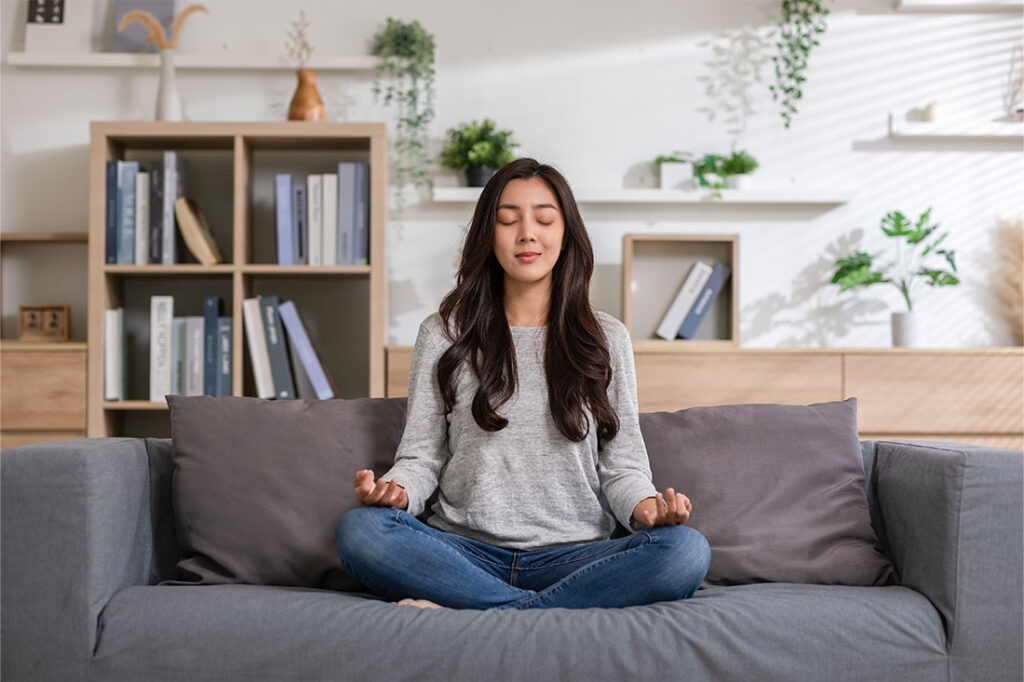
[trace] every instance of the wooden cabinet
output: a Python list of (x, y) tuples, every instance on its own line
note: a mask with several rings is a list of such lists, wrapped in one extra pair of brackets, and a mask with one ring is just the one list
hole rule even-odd
[(86, 437), (86, 344), (78, 342), (62, 343), (24, 343), (5, 341), (0, 346), (0, 374), (3, 378), (3, 389), (0, 395), (0, 446), (7, 448), (34, 442)]

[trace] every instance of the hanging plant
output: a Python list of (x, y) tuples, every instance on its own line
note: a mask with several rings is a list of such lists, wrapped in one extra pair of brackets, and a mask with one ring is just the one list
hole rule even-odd
[(378, 63), (373, 90), (375, 100), (379, 100), (383, 91), (383, 105), (397, 104), (394, 175), (395, 183), (399, 190), (396, 194), (397, 209), (400, 213), (403, 203), (401, 190), (408, 180), (431, 191), (433, 185), (429, 172), (430, 157), (427, 148), (427, 130), (435, 114), (433, 106), (434, 84), (434, 59), (435, 45), (434, 36), (426, 31), (417, 21), (406, 23), (389, 17), (385, 27), (375, 35), (371, 53), (382, 58)]
[(802, 84), (806, 79), (803, 73), (806, 68), (810, 50), (820, 42), (814, 37), (827, 29), (825, 18), (830, 12), (821, 0), (782, 0), (782, 17), (779, 23), (779, 32), (780, 42), (775, 42), (779, 54), (771, 58), (775, 63), (776, 83), (768, 86), (775, 102), (781, 100), (782, 108), (781, 115), (788, 130), (794, 114), (797, 112), (796, 101), (802, 98)]

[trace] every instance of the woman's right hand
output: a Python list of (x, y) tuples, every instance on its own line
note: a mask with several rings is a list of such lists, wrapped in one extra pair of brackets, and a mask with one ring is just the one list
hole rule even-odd
[(354, 481), (354, 494), (361, 504), (368, 506), (385, 506), (404, 510), (408, 508), (408, 499), (405, 489), (393, 480), (387, 481), (382, 478), (378, 479), (375, 485), (373, 471), (369, 469), (357, 471)]

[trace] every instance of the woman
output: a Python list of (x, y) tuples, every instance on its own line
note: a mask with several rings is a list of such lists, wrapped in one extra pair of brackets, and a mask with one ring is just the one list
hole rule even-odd
[[(699, 532), (684, 525), (693, 507), (686, 496), (667, 487), (665, 496), (654, 487), (639, 423), (631, 339), (624, 325), (613, 316), (591, 309), (588, 293), (593, 267), (593, 250), (568, 183), (555, 168), (524, 157), (502, 167), (483, 188), (463, 248), (456, 285), (419, 327), (411, 361), (407, 421), (393, 467), (375, 482), (370, 469), (355, 473), (354, 491), (362, 505), (343, 514), (335, 530), (341, 564), (373, 592), (415, 607), (496, 609), (618, 607), (691, 597), (701, 584), (710, 563), (709, 544)], [(417, 519), (435, 488), (440, 492), (426, 524)], [(616, 519), (634, 533), (611, 539)]]

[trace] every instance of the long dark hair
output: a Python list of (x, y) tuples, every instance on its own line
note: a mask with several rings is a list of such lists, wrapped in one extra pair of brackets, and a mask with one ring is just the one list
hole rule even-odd
[(462, 251), (455, 287), (443, 298), (439, 310), (447, 336), (454, 341), (438, 360), (437, 377), (448, 415), (456, 402), (455, 384), (460, 366), (466, 359), (480, 382), (472, 403), (473, 419), (486, 431), (500, 431), (509, 423), (495, 411), (513, 396), (518, 385), (517, 364), (504, 304), (504, 271), (494, 252), (495, 224), (501, 192), (510, 180), (541, 177), (558, 198), (564, 222), (563, 248), (554, 267), (544, 355), (550, 410), (558, 429), (572, 442), (585, 440), (590, 429), (584, 407), (588, 406), (596, 423), (598, 437), (607, 441), (615, 437), (620, 422), (608, 399), (606, 390), (611, 380), (611, 367), (607, 339), (589, 304), (589, 285), (594, 265), (593, 250), (569, 184), (557, 169), (530, 158), (520, 158), (505, 165), (490, 178), (480, 194)]

